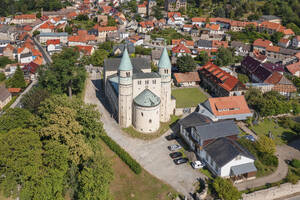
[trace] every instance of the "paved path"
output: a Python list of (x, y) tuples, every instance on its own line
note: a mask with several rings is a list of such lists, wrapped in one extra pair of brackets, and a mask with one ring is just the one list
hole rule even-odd
[(48, 53), (41, 45), (37, 40), (36, 37), (33, 37), (33, 40), (35, 44), (38, 48), (40, 52), (41, 52), (46, 63), (48, 64), (52, 63), (52, 60), (49, 54)]
[(11, 108), (19, 107), (20, 102), (24, 95), (30, 91), (33, 86), (37, 84), (37, 80), (32, 81), (31, 83), (22, 93), (10, 107)]
[(258, 137), (252, 130), (248, 128), (244, 122), (240, 121), (238, 122), (237, 123), (237, 124), (241, 129), (242, 130), (246, 133), (253, 136), (257, 141)]
[[(85, 97), (85, 103), (95, 104), (102, 115), (102, 120), (104, 124), (104, 127), (108, 135), (127, 151), (130, 155), (138, 161), (142, 166), (146, 170), (156, 177), (172, 186), (176, 190), (184, 195), (189, 196), (189, 194), (194, 192), (195, 188), (194, 184), (196, 183), (198, 178), (205, 178), (198, 170), (194, 170), (187, 164), (176, 166), (171, 159), (168, 154), (170, 153), (166, 146), (176, 143), (176, 141), (167, 141), (164, 137), (168, 134), (170, 134), (170, 130), (159, 138), (150, 141), (146, 141), (138, 139), (133, 138), (122, 132), (119, 127), (115, 120), (110, 117), (110, 115), (99, 100), (105, 98), (101, 92), (95, 92), (100, 88), (101, 80), (90, 80), (90, 78), (87, 82)], [(97, 75), (93, 74), (94, 78)]]
[(267, 176), (262, 177), (236, 184), (235, 185), (238, 189), (239, 191), (244, 190), (250, 188), (261, 186), (266, 184), (267, 183), (271, 183), (279, 181), (285, 178), (288, 172), (288, 167), (284, 160), (287, 159), (286, 150), (286, 145), (282, 145), (284, 146), (277, 146), (276, 156), (277, 154), (278, 156), (278, 160), (279, 162), (278, 167), (275, 172)]

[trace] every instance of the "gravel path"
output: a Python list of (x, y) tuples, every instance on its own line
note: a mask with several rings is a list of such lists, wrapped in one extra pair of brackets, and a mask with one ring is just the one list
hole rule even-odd
[(195, 191), (195, 184), (198, 178), (202, 178), (206, 177), (197, 170), (193, 170), (191, 166), (187, 164), (176, 166), (168, 154), (170, 153), (167, 147), (171, 144), (175, 144), (177, 141), (167, 141), (165, 138), (166, 135), (170, 134), (170, 130), (159, 138), (149, 141), (142, 140), (133, 138), (122, 132), (114, 119), (113, 120), (99, 99), (103, 99), (104, 97), (99, 90), (101, 83), (99, 79), (95, 81), (95, 74), (93, 74), (91, 80), (90, 78), (87, 82), (85, 97), (85, 102), (88, 103), (97, 105), (97, 108), (102, 115), (102, 121), (107, 134), (121, 146), (134, 158), (142, 165), (142, 167), (156, 177), (172, 186), (176, 190), (182, 194), (188, 196)]

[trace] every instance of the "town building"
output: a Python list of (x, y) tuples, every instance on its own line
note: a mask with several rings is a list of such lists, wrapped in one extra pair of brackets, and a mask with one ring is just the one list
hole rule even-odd
[(104, 72), (105, 96), (110, 104), (112, 116), (116, 118), (119, 124), (122, 128), (133, 126), (137, 130), (144, 133), (149, 133), (157, 131), (160, 126), (160, 122), (166, 122), (170, 120), (170, 115), (174, 112), (176, 100), (171, 98), (171, 65), (167, 50), (165, 48), (161, 56), (158, 66), (158, 72), (151, 72), (151, 66), (149, 61), (143, 58), (130, 58), (126, 48), (121, 59), (118, 58), (106, 59), (104, 63)]
[(46, 43), (47, 41), (48, 40), (59, 39), (61, 43), (66, 44), (68, 43), (68, 33), (64, 32), (60, 32), (62, 33), (40, 33), (38, 37), (39, 38), (39, 42), (42, 43)]
[(180, 11), (178, 10), (182, 9), (186, 10), (187, 6), (187, 1), (185, 0), (165, 0), (165, 10), (168, 11), (172, 12), (175, 11)]
[(0, 88), (0, 109), (4, 109), (2, 108), (9, 103), (11, 101), (12, 97), (11, 93), (4, 87), (2, 85)]
[(173, 74), (174, 78), (174, 84), (179, 87), (186, 87), (195, 86), (199, 84), (200, 80), (200, 78), (198, 72), (188, 72), (184, 73), (175, 73)]

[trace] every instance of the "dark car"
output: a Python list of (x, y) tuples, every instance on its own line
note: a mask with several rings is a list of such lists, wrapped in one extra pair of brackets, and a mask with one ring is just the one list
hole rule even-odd
[(174, 134), (169, 134), (171, 135), (166, 136), (166, 139), (170, 141), (171, 140), (180, 138), (178, 136)]
[(182, 153), (180, 152), (173, 152), (175, 153), (171, 153), (169, 154), (172, 159), (177, 158), (182, 156)]
[(188, 161), (188, 159), (186, 158), (177, 158), (179, 159), (175, 159), (174, 161), (176, 165), (183, 164), (183, 163), (187, 163)]

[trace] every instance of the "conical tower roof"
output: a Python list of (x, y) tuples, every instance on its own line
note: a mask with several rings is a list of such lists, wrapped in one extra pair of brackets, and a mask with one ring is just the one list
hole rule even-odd
[(164, 49), (160, 58), (158, 65), (159, 68), (171, 68), (171, 64), (168, 53), (166, 47), (164, 47)]
[(132, 64), (126, 47), (125, 50), (124, 50), (122, 58), (119, 66), (119, 70), (122, 71), (128, 71), (132, 70), (133, 66), (132, 68)]

